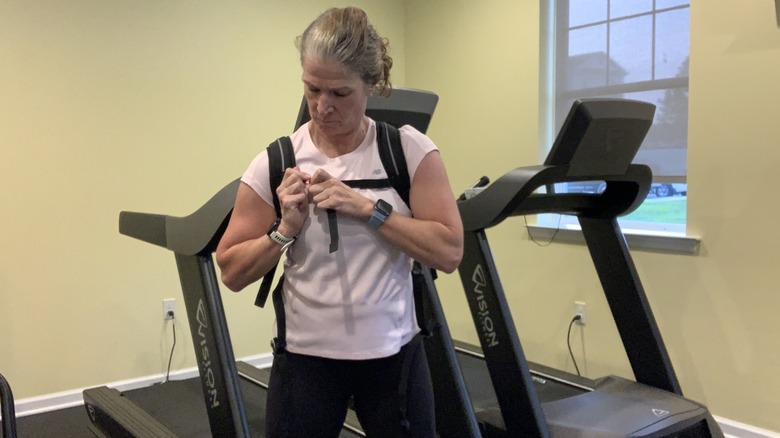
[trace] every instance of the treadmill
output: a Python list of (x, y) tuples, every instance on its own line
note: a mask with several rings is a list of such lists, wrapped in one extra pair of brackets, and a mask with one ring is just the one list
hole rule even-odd
[(0, 437), (9, 438), (16, 438), (17, 435), (14, 398), (12, 390), (8, 382), (4, 376), (0, 373), (0, 421), (2, 425)]
[[(474, 391), (475, 385), (469, 385), (479, 423), (485, 436), (508, 437), (724, 437), (705, 406), (683, 397), (682, 391), (617, 219), (637, 208), (649, 193), (652, 177), (650, 167), (631, 163), (652, 123), (656, 106), (647, 103), (621, 99), (588, 99), (575, 101), (544, 164), (513, 169), (471, 197), (462, 196), (458, 203), (464, 226), (464, 257), (458, 269), (480, 342), (480, 348), (457, 345), (468, 382), (489, 377), (493, 390)], [(541, 213), (569, 214), (577, 217), (633, 371), (636, 381), (611, 376), (590, 380), (530, 363), (525, 358), (486, 236), (486, 229), (499, 225), (507, 218)], [(606, 187), (602, 193), (555, 193), (556, 184), (579, 181), (605, 181)]]
[[(208, 417), (211, 437), (250, 437), (253, 431), (262, 431), (261, 427), (250, 428), (242, 392), (242, 381), (266, 389), (270, 372), (235, 360), (212, 256), (229, 221), (240, 181), (236, 179), (225, 186), (200, 208), (189, 216), (183, 217), (122, 211), (119, 218), (119, 233), (171, 250), (175, 254), (186, 310), (194, 346), (204, 401)], [(437, 324), (425, 341), (429, 362), (439, 370), (433, 377), (439, 432), (441, 437), (480, 437), (478, 426), (455, 355), (454, 348), (435, 289), (430, 269), (416, 263), (414, 268), (423, 271), (425, 282), (424, 304), (435, 317)], [(85, 407), (91, 421), (90, 429), (96, 436), (173, 437), (178, 435), (170, 426), (171, 422), (156, 418), (115, 389), (103, 386), (83, 391)], [(377, 120), (382, 120), (397, 126), (410, 124), (422, 132), (426, 131), (438, 100), (435, 94), (422, 91), (396, 88), (390, 98), (370, 97), (366, 114)], [(341, 437), (365, 436), (354, 413), (349, 411)], [(296, 129), (309, 119), (305, 99), (299, 112)]]

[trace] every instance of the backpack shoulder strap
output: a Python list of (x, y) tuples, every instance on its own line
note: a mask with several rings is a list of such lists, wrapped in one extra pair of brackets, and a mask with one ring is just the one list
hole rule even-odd
[[(403, 149), (399, 130), (393, 126), (383, 122), (377, 121), (377, 138), (379, 145), (379, 154), (391, 185), (411, 210), (409, 197), (410, 193), (411, 183), (405, 156)], [(437, 325), (435, 317), (424, 297), (428, 286), (436, 277), (436, 271), (422, 265), (415, 261), (412, 273), (416, 317), (423, 336), (430, 336), (433, 332)], [(426, 279), (427, 274), (431, 280)]]
[(391, 185), (401, 197), (407, 206), (410, 206), (409, 196), (411, 185), (410, 177), (401, 141), (399, 130), (393, 126), (381, 121), (376, 121), (377, 139), (379, 147), (379, 154)]
[(290, 137), (286, 136), (280, 138), (273, 142), (267, 147), (267, 151), (269, 163), (269, 178), (272, 195), (277, 218), (281, 217), (281, 210), (278, 198), (276, 194), (276, 189), (281, 183), (286, 169), (296, 165), (292, 143)]
[[(280, 185), (286, 169), (295, 166), (295, 158), (292, 143), (289, 137), (285, 136), (278, 139), (270, 144), (267, 148), (267, 152), (269, 163), (269, 180), (277, 221), (281, 216), (281, 207), (276, 192), (277, 187)], [(271, 289), (272, 284), (276, 269), (276, 264), (263, 278), (254, 304), (260, 307), (264, 307)]]

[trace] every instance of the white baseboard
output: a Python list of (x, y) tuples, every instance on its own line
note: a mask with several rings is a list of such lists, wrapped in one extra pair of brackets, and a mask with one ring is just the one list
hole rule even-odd
[(714, 420), (718, 423), (726, 438), (780, 438), (780, 434), (768, 430), (737, 422), (732, 420), (717, 416), (713, 416)]
[[(21, 417), (76, 406), (83, 405), (83, 391), (88, 387), (56, 393), (17, 400), (15, 406), (17, 416)], [(719, 425), (727, 438), (780, 438), (780, 434), (718, 416), (713, 417)], [(162, 382), (165, 376), (163, 373), (149, 376), (110, 383), (103, 385), (122, 391), (127, 391), (150, 386)], [(266, 368), (271, 366), (273, 356), (269, 353), (267, 354), (251, 356), (239, 359), (259, 368)], [(198, 369), (194, 367), (175, 371), (170, 373), (170, 380), (182, 380), (197, 377)]]
[[(83, 391), (89, 388), (82, 388), (17, 400), (15, 404), (16, 417), (21, 417), (77, 406), (83, 404)], [(120, 381), (97, 386), (107, 386), (122, 391), (126, 391), (151, 386), (164, 380), (166, 374), (156, 374), (139, 378)], [(270, 367), (272, 360), (272, 353), (241, 358), (240, 360), (259, 368)], [(170, 372), (169, 380), (182, 380), (197, 377), (198, 373), (197, 367), (194, 367)]]

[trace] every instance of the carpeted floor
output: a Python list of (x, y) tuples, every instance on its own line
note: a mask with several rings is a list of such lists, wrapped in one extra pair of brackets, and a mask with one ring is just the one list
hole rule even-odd
[(69, 408), (35, 415), (23, 417), (17, 419), (17, 431), (18, 437), (92, 437), (93, 435), (88, 431), (87, 426), (89, 423), (85, 410), (83, 406)]

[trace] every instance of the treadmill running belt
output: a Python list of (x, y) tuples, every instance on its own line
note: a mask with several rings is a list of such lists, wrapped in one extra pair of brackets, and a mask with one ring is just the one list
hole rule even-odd
[[(498, 407), (496, 395), (492, 385), (486, 363), (483, 359), (459, 352), (457, 357), (464, 375), (469, 394), (476, 412)], [(534, 386), (542, 403), (563, 399), (584, 393), (586, 390), (541, 377), (535, 373), (532, 367)]]
[[(211, 433), (199, 379), (191, 379), (172, 381), (137, 390), (123, 392), (126, 397), (137, 404), (168, 428), (175, 432), (178, 436), (190, 438), (211, 438)], [(264, 437), (266, 398), (265, 390), (241, 378), (241, 388), (247, 416), (247, 420), (252, 437)], [(339, 438), (350, 438), (360, 436), (347, 430), (342, 430)]]

